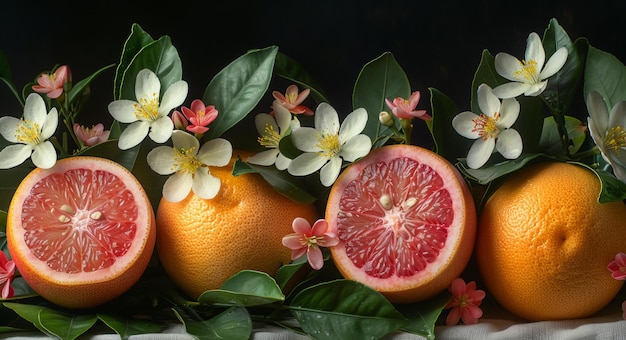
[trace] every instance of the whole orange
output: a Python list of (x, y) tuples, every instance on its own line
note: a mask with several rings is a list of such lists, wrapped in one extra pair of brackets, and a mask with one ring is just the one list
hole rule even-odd
[(626, 206), (621, 202), (599, 203), (600, 181), (591, 170), (579, 165), (557, 162), (546, 162), (529, 166), (514, 174), (499, 187), (488, 200), (480, 213), (476, 247), (477, 265), (488, 292), (504, 307), (517, 316), (530, 320), (550, 320), (580, 318), (589, 316), (606, 306), (616, 295), (624, 282), (613, 279), (607, 266), (618, 252), (626, 252)]
[(265, 181), (261, 175), (254, 173), (232, 176), (232, 164), (239, 154), (244, 159), (252, 153), (245, 151), (235, 150), (231, 161), (227, 166), (210, 168), (211, 174), (221, 179), (221, 189), (214, 199), (202, 199), (191, 193), (186, 199), (175, 203), (162, 199), (158, 207), (156, 216), (157, 232), (157, 250), (162, 266), (175, 283), (187, 294), (196, 299), (206, 290), (217, 289), (230, 277), (240, 271), (246, 269), (262, 271), (274, 276), (281, 264), (290, 263), (291, 250), (282, 245), (282, 238), (293, 232), (292, 223), (295, 217), (305, 217), (311, 224), (319, 217), (315, 204), (304, 204), (298, 203), (280, 194)]

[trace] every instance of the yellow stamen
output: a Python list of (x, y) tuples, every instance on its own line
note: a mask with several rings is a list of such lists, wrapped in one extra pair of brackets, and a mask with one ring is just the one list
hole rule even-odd
[(610, 128), (605, 137), (603, 142), (605, 149), (613, 151), (618, 157), (622, 148), (626, 147), (626, 132), (620, 125)]
[(471, 132), (478, 132), (479, 136), (484, 140), (491, 138), (496, 138), (500, 131), (497, 126), (497, 121), (499, 120), (500, 114), (498, 111), (494, 116), (495, 117), (490, 117), (483, 114), (472, 120), (474, 127)]
[(30, 120), (26, 120), (22, 119), (22, 123), (17, 125), (15, 133), (16, 140), (20, 142), (26, 144), (36, 145), (42, 142), (41, 137), (41, 127), (37, 123)]
[(135, 114), (136, 118), (140, 120), (153, 121), (158, 118), (158, 113), (159, 103), (158, 94), (152, 92), (152, 95), (140, 98), (138, 103), (135, 104)]
[(174, 169), (180, 169), (177, 171), (193, 174), (197, 171), (198, 168), (202, 166), (202, 164), (196, 156), (194, 152), (194, 147), (187, 149), (183, 148), (175, 149), (175, 160), (173, 165)]
[(266, 124), (264, 132), (262, 136), (257, 139), (260, 145), (264, 146), (268, 148), (277, 148), (279, 144), (281, 138), (279, 132), (275, 130), (273, 126), (270, 124)]
[(323, 150), (318, 152), (321, 155), (328, 158), (333, 157), (339, 154), (340, 150), (340, 142), (338, 134), (330, 134), (320, 133), (318, 137), (318, 142), (316, 146)]
[(538, 72), (537, 67), (537, 62), (534, 60), (525, 61), (520, 61), (521, 67), (518, 71), (514, 72), (514, 78), (519, 79), (526, 80), (531, 83), (536, 83), (540, 81)]

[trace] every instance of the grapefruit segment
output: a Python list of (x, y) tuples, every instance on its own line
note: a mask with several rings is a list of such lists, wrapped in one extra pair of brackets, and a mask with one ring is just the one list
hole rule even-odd
[(156, 236), (154, 212), (147, 196), (141, 185), (129, 171), (117, 163), (103, 158), (86, 156), (61, 159), (50, 169), (35, 169), (27, 175), (17, 188), (10, 204), (7, 219), (7, 241), (9, 250), (18, 270), (28, 284), (41, 296), (58, 305), (73, 308), (93, 307), (106, 302), (122, 294), (138, 280), (149, 263), (154, 247)]
[(365, 157), (347, 167), (332, 187), (327, 204), (325, 217), (331, 227), (335, 229), (340, 240), (338, 245), (330, 248), (333, 259), (338, 269), (345, 278), (361, 282), (380, 292), (393, 302), (408, 303), (424, 300), (446, 289), (453, 279), (459, 276), (467, 264), (472, 254), (476, 229), (476, 214), (473, 199), (468, 187), (455, 167), (442, 157), (426, 149), (411, 145), (388, 145), (373, 151)]

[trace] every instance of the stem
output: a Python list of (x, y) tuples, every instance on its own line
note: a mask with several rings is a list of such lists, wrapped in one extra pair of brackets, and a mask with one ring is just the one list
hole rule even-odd
[(407, 119), (401, 118), (400, 120), (402, 128), (404, 135), (404, 143), (408, 145), (409, 144), (411, 143), (411, 137), (413, 126), (412, 121), (411, 119)]

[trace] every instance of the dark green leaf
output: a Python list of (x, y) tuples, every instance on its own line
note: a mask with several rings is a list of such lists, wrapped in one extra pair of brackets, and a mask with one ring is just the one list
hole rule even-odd
[[(381, 124), (379, 120), (379, 115), (381, 111), (389, 111), (385, 99), (392, 100), (397, 97), (408, 99), (411, 93), (411, 87), (407, 76), (404, 71), (390, 52), (386, 52), (377, 58), (367, 63), (362, 69), (358, 77), (354, 87), (353, 98), (353, 108), (364, 108), (368, 114), (368, 121), (363, 133), (369, 136), (372, 141), (377, 140), (379, 136), (389, 136), (393, 135), (392, 131), (386, 126)], [(376, 147), (382, 145), (388, 139), (382, 139)], [(396, 119), (396, 128), (400, 130), (400, 123)]]
[(401, 305), (398, 307), (400, 310), (411, 322), (401, 330), (409, 333), (418, 334), (423, 336), (430, 340), (435, 340), (435, 325), (444, 308), (450, 300), (451, 296), (449, 292), (445, 291), (430, 299), (415, 304), (405, 305)]
[(69, 314), (56, 311), (48, 308), (44, 308), (39, 313), (39, 320), (43, 328), (45, 328), (49, 333), (54, 335), (61, 339), (67, 340), (71, 340), (75, 339), (87, 331), (96, 323), (97, 319), (96, 315), (84, 314)]
[(477, 89), (483, 83), (488, 85), (493, 88), (508, 81), (498, 74), (495, 69), (494, 62), (495, 59), (488, 50), (483, 50), (480, 63), (475, 73), (471, 88), (471, 96), (470, 111), (478, 114), (482, 113), (478, 104), (477, 95)]
[(487, 184), (492, 181), (519, 169), (526, 165), (528, 163), (540, 157), (546, 157), (545, 154), (523, 154), (520, 157), (514, 160), (509, 160), (494, 164), (487, 163), (486, 165), (478, 169), (472, 169), (461, 166), (461, 171), (480, 184)]
[(458, 158), (465, 157), (472, 141), (458, 134), (452, 126), (452, 120), (456, 115), (460, 113), (453, 101), (445, 94), (434, 88), (430, 88), (432, 115), (433, 119), (429, 122), (428, 126), (432, 135), (437, 153), (452, 163), (456, 163)]
[(197, 321), (191, 318), (179, 309), (175, 310), (178, 319), (184, 324), (186, 332), (201, 340), (229, 339), (238, 340), (238, 339), (245, 340), (249, 339), (252, 333), (252, 323), (250, 316), (245, 308), (237, 306), (233, 306), (208, 320), (204, 321)]
[(613, 174), (604, 170), (599, 169), (590, 167), (584, 164), (576, 163), (585, 166), (593, 171), (598, 177), (601, 183), (601, 192), (599, 193), (598, 202), (602, 203), (609, 202), (617, 201), (621, 201), (626, 199), (626, 184), (620, 180), (616, 178)]
[(154, 333), (160, 332), (162, 328), (162, 324), (152, 321), (127, 317), (123, 317), (117, 314), (98, 314), (97, 317), (120, 336), (121, 338), (125, 340), (134, 335)]
[[(561, 139), (553, 116), (545, 117), (539, 145), (539, 151), (549, 154), (559, 156), (565, 156), (563, 149), (561, 146)], [(569, 116), (565, 116), (565, 127), (567, 131), (567, 134), (571, 142), (569, 149), (570, 154), (575, 153), (579, 150), (586, 138), (586, 127), (579, 119)]]
[(251, 51), (236, 59), (219, 72), (210, 82), (203, 95), (203, 102), (207, 105), (214, 105), (219, 112), (218, 117), (211, 124), (210, 130), (205, 134), (205, 138), (211, 139), (219, 136), (245, 117), (258, 103), (265, 94), (271, 80), (275, 58), (278, 50), (275, 45), (261, 50)]
[(537, 97), (531, 97), (521, 96), (517, 98), (520, 104), (520, 112), (517, 120), (511, 127), (517, 130), (521, 137), (523, 142), (523, 153), (537, 153), (545, 115), (543, 102)]
[(147, 44), (138, 52), (136, 56), (130, 63), (127, 68), (123, 70), (122, 82), (120, 90), (120, 99), (136, 100), (135, 91), (136, 76), (142, 69), (150, 69), (156, 74), (160, 81), (161, 87), (161, 96), (174, 83), (182, 79), (182, 64), (177, 50), (171, 43), (170, 36), (163, 36), (157, 40)]
[(291, 280), (304, 270), (310, 270), (306, 256), (302, 256), (296, 259), (291, 263), (283, 265), (279, 268), (277, 272), (275, 277), (276, 281), (280, 288), (284, 290), (285, 287), (289, 284)]
[(335, 280), (316, 285), (305, 289), (295, 296), (290, 306), (292, 313), (296, 318), (303, 330), (316, 339), (378, 339), (407, 325), (408, 320), (386, 299), (378, 292), (358, 282), (347, 280)]
[(321, 87), (305, 69), (299, 63), (279, 51), (275, 61), (274, 71), (277, 75), (286, 79), (291, 80), (304, 87), (310, 89), (310, 95), (317, 103), (324, 102), (328, 102), (328, 100), (324, 95), (321, 89)]
[(111, 68), (115, 66), (115, 64), (112, 64), (101, 68), (88, 77), (74, 84), (72, 88), (68, 94), (68, 102), (73, 103), (75, 99), (80, 98), (83, 92), (96, 77), (106, 70)]
[(589, 45), (584, 77), (584, 98), (587, 99), (589, 92), (594, 91), (598, 92), (605, 100), (610, 111), (613, 106), (620, 101), (626, 100), (626, 68), (623, 63), (611, 54), (600, 50)]
[(127, 69), (131, 62), (143, 47), (154, 41), (152, 37), (143, 30), (139, 25), (135, 23), (131, 27), (131, 33), (125, 42), (120, 60), (116, 70), (116, 74), (114, 82), (114, 99), (120, 99), (122, 94), (121, 90), (123, 82), (124, 73)]
[(250, 270), (242, 270), (223, 283), (220, 289), (207, 291), (201, 294), (198, 300), (200, 303), (209, 304), (221, 303), (222, 304), (235, 304), (243, 306), (254, 306), (267, 304), (284, 301), (284, 295), (274, 279), (267, 274), (262, 272)]
[(284, 196), (291, 199), (296, 202), (303, 204), (311, 204), (317, 200), (316, 196), (312, 195), (311, 193), (307, 192), (303, 181), (298, 178), (291, 175), (285, 171), (280, 171), (274, 166), (260, 166), (248, 163), (245, 164), (259, 174), (278, 192)]

